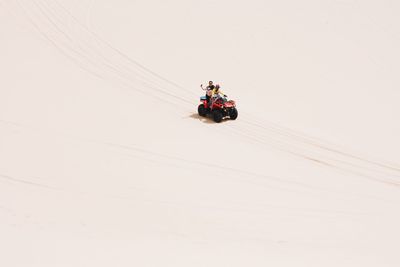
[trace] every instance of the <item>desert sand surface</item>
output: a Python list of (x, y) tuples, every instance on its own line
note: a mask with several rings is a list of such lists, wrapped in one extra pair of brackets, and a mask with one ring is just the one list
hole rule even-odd
[[(105, 266), (216, 266), (400, 267), (400, 140), (400, 79), (400, 3), (396, 1), (307, 0), (303, 1), (153, 0), (0, 0), (0, 267)], [(239, 118), (218, 123), (197, 114), (201, 88), (209, 79), (221, 84), (222, 90), (237, 103)]]

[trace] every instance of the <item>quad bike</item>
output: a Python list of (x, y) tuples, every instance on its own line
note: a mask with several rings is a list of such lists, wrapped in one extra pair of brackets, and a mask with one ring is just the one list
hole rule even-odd
[(209, 102), (206, 96), (202, 96), (199, 100), (203, 103), (198, 106), (198, 115), (205, 117), (209, 114), (211, 114), (215, 122), (220, 123), (223, 119), (228, 117), (232, 120), (235, 120), (238, 116), (238, 110), (237, 112), (235, 101), (231, 100), (227, 100), (227, 98), (220, 96), (213, 97)]

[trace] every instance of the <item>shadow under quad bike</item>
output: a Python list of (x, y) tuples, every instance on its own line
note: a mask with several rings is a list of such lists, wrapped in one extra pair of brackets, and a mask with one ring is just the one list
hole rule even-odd
[(238, 110), (237, 112), (235, 101), (231, 100), (227, 100), (227, 98), (220, 96), (213, 97), (209, 102), (206, 96), (201, 96), (199, 100), (203, 103), (198, 106), (198, 115), (205, 117), (209, 114), (211, 114), (215, 122), (220, 123), (223, 119), (228, 118), (232, 120), (237, 119), (238, 115)]

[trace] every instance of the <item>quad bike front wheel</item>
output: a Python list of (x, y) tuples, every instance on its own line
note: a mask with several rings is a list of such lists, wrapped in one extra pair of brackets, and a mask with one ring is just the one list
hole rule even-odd
[(198, 107), (198, 114), (203, 117), (205, 117), (207, 113), (207, 109), (205, 108), (204, 104), (200, 104)]
[(222, 112), (218, 110), (214, 110), (213, 113), (213, 118), (215, 122), (220, 123), (222, 121), (223, 117), (223, 116)]
[(236, 120), (238, 116), (238, 112), (236, 108), (232, 108), (229, 112), (229, 116), (231, 120)]

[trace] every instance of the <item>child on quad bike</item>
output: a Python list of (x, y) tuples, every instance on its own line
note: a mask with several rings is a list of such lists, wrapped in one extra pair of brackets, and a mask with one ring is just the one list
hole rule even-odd
[(223, 100), (228, 96), (224, 94), (220, 89), (220, 85), (218, 83), (212, 91), (211, 98), (212, 101), (210, 103), (210, 107), (212, 106), (212, 102), (213, 102), (219, 98), (222, 98)]

